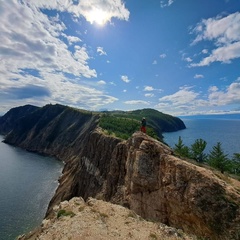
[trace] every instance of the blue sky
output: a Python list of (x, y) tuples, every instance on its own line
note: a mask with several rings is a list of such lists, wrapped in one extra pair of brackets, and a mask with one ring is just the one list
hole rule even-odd
[(40, 106), (50, 103), (58, 103), (88, 110), (129, 110), (145, 108), (153, 108), (165, 113), (177, 116), (182, 115), (225, 113), (240, 112), (240, 0), (128, 0), (124, 1), (118, 0), (17, 0), (0, 0), (0, 14), (1, 18), (0, 31), (0, 114), (4, 113), (13, 107), (28, 104)]

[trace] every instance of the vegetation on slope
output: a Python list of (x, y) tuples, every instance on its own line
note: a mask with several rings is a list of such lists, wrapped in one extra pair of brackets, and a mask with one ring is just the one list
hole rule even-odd
[(198, 163), (203, 164), (203, 166), (210, 166), (222, 172), (220, 173), (228, 172), (226, 173), (234, 174), (240, 176), (240, 153), (234, 153), (232, 159), (228, 157), (228, 154), (225, 154), (220, 142), (216, 142), (218, 143), (216, 145), (212, 147), (212, 149), (209, 154), (205, 154), (204, 151), (206, 147), (207, 143), (206, 141), (202, 139), (198, 139), (189, 147), (184, 144), (182, 139), (183, 138), (179, 137), (178, 141), (173, 149), (175, 154), (181, 157), (194, 160)]
[[(105, 113), (101, 116), (99, 126), (105, 130), (107, 134), (116, 136), (117, 137), (124, 139), (128, 139), (133, 133), (140, 130), (141, 123), (142, 122), (135, 119), (125, 118)], [(147, 134), (152, 137), (159, 139), (159, 138), (153, 128), (149, 127), (147, 129)]]
[(104, 112), (101, 116), (99, 125), (104, 129), (110, 134), (116, 135), (118, 137), (125, 139), (129, 138), (133, 133), (140, 130), (142, 117), (145, 117), (147, 121), (147, 133), (148, 135), (157, 139), (162, 140), (162, 132), (168, 132), (175, 131), (186, 128), (183, 122), (178, 118), (165, 114), (153, 109), (141, 109), (143, 110), (127, 111), (118, 111)]
[[(93, 112), (56, 104), (55, 105), (49, 104), (40, 108), (26, 105), (26, 106), (16, 108), (11, 110), (4, 116), (0, 118), (0, 122), (3, 122), (2, 127), (2, 131), (5, 135), (15, 127), (20, 128), (23, 135), (30, 128), (35, 128), (34, 133), (37, 134), (50, 122), (58, 121), (61, 126), (65, 126), (67, 129), (69, 118), (79, 118), (79, 111), (82, 116), (80, 122), (84, 121), (84, 118), (94, 115), (99, 115), (100, 117), (99, 126), (108, 134), (113, 135), (122, 139), (127, 139), (135, 132), (140, 130), (142, 117), (145, 117), (147, 121), (147, 134), (152, 137), (162, 141), (163, 138), (162, 133), (180, 130), (185, 128), (184, 122), (178, 118), (165, 114), (153, 109), (146, 109), (131, 111), (121, 111), (99, 112)], [(58, 132), (63, 129), (57, 126), (48, 140), (51, 141)], [(18, 122), (17, 126), (9, 123)], [(13, 119), (17, 119), (17, 121), (13, 121)]]

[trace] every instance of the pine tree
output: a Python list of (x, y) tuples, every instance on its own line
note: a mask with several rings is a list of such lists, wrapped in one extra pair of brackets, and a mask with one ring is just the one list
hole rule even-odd
[(219, 143), (218, 141), (216, 146), (213, 146), (212, 150), (208, 156), (208, 164), (213, 167), (220, 170), (221, 172), (222, 173), (223, 173), (229, 169), (230, 163), (228, 158), (227, 157), (228, 155), (223, 153), (225, 152), (222, 149), (220, 141)]
[(232, 165), (233, 173), (238, 174), (240, 174), (240, 153), (234, 153), (232, 161)]
[(183, 157), (189, 157), (189, 148), (183, 144), (183, 141), (180, 135), (179, 137), (178, 142), (179, 143), (175, 144), (175, 148), (173, 149), (176, 154)]
[(191, 158), (195, 159), (198, 162), (204, 162), (206, 158), (206, 154), (203, 153), (204, 149), (205, 150), (207, 143), (205, 140), (201, 139), (197, 139), (191, 146), (190, 153), (191, 151)]

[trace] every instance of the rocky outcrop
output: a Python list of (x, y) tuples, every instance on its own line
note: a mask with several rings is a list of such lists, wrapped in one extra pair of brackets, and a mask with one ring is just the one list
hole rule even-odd
[(119, 205), (112, 204), (107, 202), (90, 198), (86, 202), (81, 198), (73, 198), (69, 201), (65, 201), (54, 207), (54, 216), (50, 219), (44, 219), (41, 226), (37, 230), (26, 235), (19, 236), (18, 240), (33, 240), (37, 239), (40, 240), (57, 240), (70, 239), (93, 240), (97, 239), (106, 240), (112, 239), (123, 240), (129, 239), (136, 240), (153, 240), (157, 239), (172, 240), (197, 240), (197, 238), (186, 234), (181, 230), (170, 227), (160, 223), (147, 221), (142, 218), (131, 210), (130, 210)]
[(144, 218), (149, 219), (182, 229), (187, 232), (212, 239), (240, 239), (240, 189), (233, 188), (230, 177), (227, 182), (220, 179), (211, 171), (182, 160), (174, 156), (171, 149), (162, 143), (140, 132), (136, 132), (131, 138), (125, 141), (109, 136), (104, 135), (102, 130), (98, 126), (99, 115), (88, 112), (83, 112), (57, 105), (53, 108), (49, 105), (40, 110), (37, 110), (21, 119), (16, 127), (7, 136), (5, 141), (28, 150), (55, 156), (66, 163), (59, 181), (59, 186), (48, 207), (47, 218), (54, 218), (54, 207), (64, 201), (80, 195), (84, 200), (92, 197), (119, 204), (129, 208)]
[(184, 229), (184, 231), (194, 233), (199, 236), (208, 237), (212, 239), (240, 239), (240, 197), (239, 190), (235, 189), (224, 181), (216, 177), (211, 171), (184, 161), (172, 155), (172, 151), (168, 147), (161, 143), (156, 141), (141, 133), (137, 133), (125, 143), (127, 155), (125, 165), (125, 174), (118, 173), (115, 166), (110, 172), (109, 179), (118, 179), (122, 175), (124, 184), (116, 190), (115, 183), (109, 188), (115, 188), (115, 194), (113, 193), (109, 200), (114, 200), (115, 195), (123, 195), (122, 201), (128, 204), (129, 208), (133, 210), (138, 214), (145, 218), (159, 221), (168, 225)]

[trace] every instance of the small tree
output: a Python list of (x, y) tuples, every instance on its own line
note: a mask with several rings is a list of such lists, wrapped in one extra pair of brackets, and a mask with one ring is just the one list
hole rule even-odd
[(222, 173), (223, 173), (228, 170), (229, 170), (229, 159), (227, 157), (228, 155), (224, 153), (222, 149), (220, 141), (219, 143), (218, 141), (216, 146), (213, 146), (212, 150), (208, 156), (208, 164), (213, 167), (220, 170), (221, 172)]
[(233, 158), (231, 162), (232, 170), (232, 172), (236, 174), (240, 174), (240, 153), (234, 153)]
[(205, 140), (201, 139), (197, 139), (194, 143), (194, 144), (191, 145), (190, 154), (191, 152), (191, 158), (195, 159), (197, 162), (201, 162), (201, 163), (205, 161), (206, 157), (206, 154), (203, 153), (204, 149), (205, 150), (207, 143)]
[(179, 136), (178, 142), (179, 143), (175, 144), (175, 148), (173, 149), (176, 154), (183, 157), (189, 157), (189, 148), (183, 144), (183, 142), (181, 136)]

